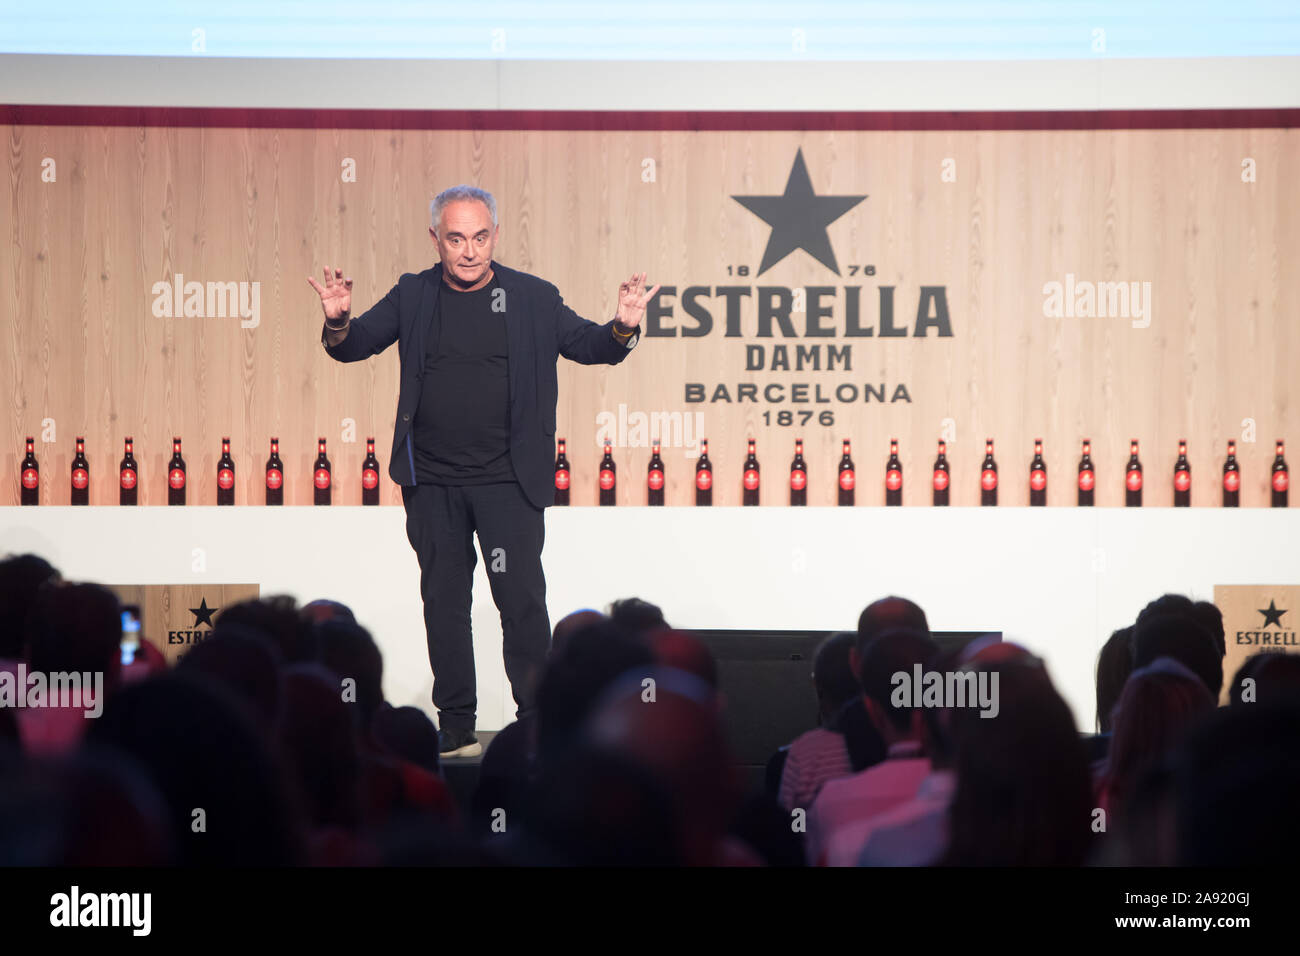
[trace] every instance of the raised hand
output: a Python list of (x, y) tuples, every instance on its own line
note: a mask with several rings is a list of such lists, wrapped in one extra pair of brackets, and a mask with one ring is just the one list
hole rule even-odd
[(310, 276), (306, 279), (319, 295), (326, 320), (336, 321), (349, 315), (352, 278), (344, 278), (342, 269), (335, 269), (331, 275), (330, 267), (326, 266), (324, 270), (325, 285), (323, 286)]
[(646, 273), (633, 273), (629, 279), (620, 284), (616, 317), (623, 326), (633, 328), (638, 327), (644, 315), (646, 306), (661, 287), (658, 283), (648, 292), (643, 292)]

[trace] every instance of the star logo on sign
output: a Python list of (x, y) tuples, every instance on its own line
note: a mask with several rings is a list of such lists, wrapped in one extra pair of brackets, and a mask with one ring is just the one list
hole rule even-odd
[(194, 627), (202, 623), (207, 624), (210, 628), (213, 627), (212, 616), (219, 608), (209, 608), (206, 604), (206, 598), (203, 598), (199, 607), (189, 609), (191, 613), (195, 616)]
[(1262, 628), (1267, 628), (1272, 623), (1279, 627), (1282, 627), (1280, 617), (1287, 612), (1287, 610), (1277, 609), (1273, 600), (1271, 599), (1269, 609), (1257, 609), (1265, 618)]
[(757, 275), (762, 274), (797, 249), (802, 249), (836, 274), (840, 274), (827, 232), (828, 226), (866, 198), (866, 194), (855, 196), (815, 196), (801, 149), (797, 154), (783, 194), (778, 196), (731, 196), (773, 228), (763, 255)]

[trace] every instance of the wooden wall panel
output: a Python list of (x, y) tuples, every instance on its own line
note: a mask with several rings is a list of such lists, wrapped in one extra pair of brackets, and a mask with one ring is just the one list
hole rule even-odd
[[(810, 470), (809, 504), (831, 505), (841, 438), (852, 438), (862, 504), (880, 504), (888, 438), (901, 439), (908, 505), (927, 505), (935, 439), (951, 428), (952, 504), (974, 505), (984, 437), (996, 439), (1004, 504), (1025, 504), (1032, 439), (1045, 438), (1050, 474), (1049, 504), (1071, 504), (1080, 438), (1091, 437), (1099, 470), (1098, 505), (1118, 505), (1129, 438), (1141, 439), (1149, 505), (1169, 504), (1176, 441), (1190, 441), (1194, 505), (1216, 505), (1225, 440), (1238, 438), (1245, 506), (1266, 505), (1274, 438), (1299, 440), (1295, 387), (1300, 299), (1286, 272), (1300, 257), (1300, 134), (1293, 129), (877, 132), (473, 131), (229, 129), (1, 126), (7, 147), (0, 230), (10, 239), (0, 257), (0, 393), (8, 398), (0, 434), (0, 504), (16, 504), (23, 436), (36, 435), (46, 504), (65, 504), (75, 435), (87, 436), (94, 504), (114, 504), (123, 435), (133, 435), (142, 471), (141, 504), (163, 504), (171, 435), (183, 436), (193, 503), (213, 503), (221, 435), (233, 437), (239, 503), (259, 503), (269, 435), (279, 435), (288, 475), (285, 504), (308, 504), (316, 436), (326, 436), (336, 475), (335, 503), (358, 503), (365, 435), (373, 434), (386, 467), (397, 395), (397, 349), (362, 364), (334, 364), (319, 347), (320, 307), (305, 277), (338, 263), (354, 277), (354, 314), (381, 298), (403, 272), (425, 269), (437, 258), (427, 235), (429, 199), (445, 186), (471, 181), (495, 192), (503, 219), (497, 260), (552, 280), (577, 312), (599, 322), (612, 315), (618, 282), (635, 269), (677, 289), (672, 325), (687, 325), (680, 296), (687, 286), (862, 286), (863, 322), (876, 323), (877, 285), (895, 286), (895, 322), (910, 327), (921, 285), (946, 287), (953, 338), (754, 339), (754, 300), (745, 305), (745, 338), (724, 338), (722, 299), (709, 299), (716, 331), (705, 338), (647, 338), (620, 368), (586, 368), (561, 360), (558, 424), (574, 466), (573, 503), (595, 504), (596, 416), (604, 410), (700, 412), (716, 470), (715, 504), (738, 504), (745, 437), (757, 437), (766, 504), (782, 504), (794, 436), (802, 434)], [(770, 228), (730, 196), (781, 194), (800, 148), (817, 195), (868, 195), (827, 229), (841, 272), (839, 277), (799, 250), (755, 277)], [(686, 383), (779, 382), (905, 384), (910, 404), (686, 404)], [(1045, 318), (1042, 286), (1069, 273), (1081, 280), (1151, 282), (1154, 311), (1150, 328), (1136, 329), (1124, 318)], [(187, 280), (260, 283), (260, 326), (243, 330), (237, 318), (156, 318), (151, 286), (181, 273)], [(745, 344), (809, 344), (852, 344), (851, 372), (745, 372)], [(617, 450), (621, 504), (641, 503), (648, 447)], [(666, 448), (668, 504), (690, 504), (693, 458)], [(835, 426), (779, 427), (763, 415), (802, 408), (834, 410)], [(1242, 443), (1242, 419), (1254, 420), (1257, 442)], [(876, 276), (849, 278), (848, 266), (874, 265)], [(356, 421), (355, 443), (342, 442), (342, 419)], [(356, 160), (357, 182), (341, 181), (344, 160)], [(1257, 182), (1242, 183), (1244, 158), (1254, 159)], [(400, 492), (385, 479), (384, 503), (400, 504)], [(833, 324), (843, 331), (843, 295), (836, 296)], [(57, 440), (46, 444), (42, 420), (53, 419)], [(955, 183), (940, 175), (951, 158)]]

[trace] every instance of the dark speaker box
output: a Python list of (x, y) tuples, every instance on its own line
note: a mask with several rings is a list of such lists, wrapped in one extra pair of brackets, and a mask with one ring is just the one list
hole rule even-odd
[[(724, 724), (737, 763), (762, 767), (777, 749), (818, 724), (818, 704), (811, 680), (813, 655), (821, 642), (835, 632), (786, 630), (690, 630), (710, 648), (718, 664), (720, 690), (725, 695)], [(932, 632), (932, 637), (945, 650), (991, 634), (984, 632)]]

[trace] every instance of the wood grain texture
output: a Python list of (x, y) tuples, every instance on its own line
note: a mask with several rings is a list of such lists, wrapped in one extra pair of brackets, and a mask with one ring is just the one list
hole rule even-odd
[[(1236, 439), (1243, 473), (1242, 506), (1266, 506), (1274, 438), (1300, 439), (1295, 420), (1298, 292), (1284, 268), (1300, 256), (1300, 132), (1290, 129), (768, 131), (208, 128), (0, 125), (6, 146), (0, 231), (10, 239), (0, 263), (0, 392), (8, 401), (0, 436), (0, 504), (16, 504), (23, 437), (36, 435), (45, 504), (67, 504), (74, 437), (86, 436), (94, 504), (115, 505), (123, 436), (135, 438), (142, 506), (166, 503), (164, 470), (173, 434), (183, 437), (193, 503), (214, 503), (221, 436), (230, 435), (237, 464), (236, 502), (260, 504), (269, 436), (280, 437), (288, 505), (308, 505), (316, 437), (328, 438), (338, 504), (358, 504), (365, 436), (374, 435), (386, 468), (397, 395), (397, 349), (352, 366), (331, 362), (319, 344), (321, 309), (305, 277), (337, 263), (354, 278), (354, 314), (371, 306), (405, 273), (437, 261), (427, 233), (429, 200), (443, 187), (470, 181), (494, 192), (502, 217), (498, 261), (554, 281), (570, 306), (597, 322), (612, 316), (618, 283), (636, 269), (677, 290), (671, 326), (690, 327), (681, 296), (688, 286), (749, 286), (740, 338), (725, 338), (723, 299), (706, 300), (716, 326), (708, 337), (646, 338), (621, 367), (583, 367), (561, 360), (557, 435), (568, 438), (575, 504), (595, 504), (600, 412), (700, 412), (715, 468), (715, 505), (738, 505), (746, 436), (757, 437), (765, 504), (782, 505), (795, 433), (805, 439), (810, 505), (832, 505), (841, 439), (852, 438), (860, 504), (881, 504), (889, 438), (900, 439), (907, 505), (927, 505), (935, 439), (951, 428), (952, 504), (975, 505), (984, 437), (996, 439), (1003, 504), (1025, 504), (1033, 439), (1045, 439), (1051, 504), (1071, 505), (1080, 438), (1092, 439), (1100, 506), (1119, 505), (1129, 438), (1141, 440), (1149, 505), (1168, 505), (1177, 440), (1189, 441), (1195, 505), (1217, 506), (1225, 440)], [(945, 286), (953, 337), (754, 339), (759, 287), (861, 286), (863, 324), (877, 324), (877, 286), (894, 287), (895, 322), (911, 329), (921, 286)], [(827, 228), (840, 276), (798, 250), (755, 277), (770, 228), (730, 196), (781, 194), (801, 148), (817, 195), (869, 196)], [(686, 403), (683, 383), (766, 383), (905, 385), (912, 402), (838, 404)], [(1045, 318), (1043, 284), (1076, 280), (1151, 282), (1153, 310), (1149, 329), (1120, 318)], [(260, 283), (260, 325), (244, 330), (237, 317), (155, 317), (153, 285), (179, 274), (188, 281)], [(746, 344), (850, 344), (851, 371), (745, 371)], [(649, 447), (617, 448), (620, 505), (642, 504)], [(666, 447), (668, 504), (691, 502), (694, 458)], [(764, 412), (832, 409), (835, 426), (778, 427)], [(843, 332), (844, 293), (836, 293), (832, 326)], [(1242, 159), (1255, 159), (1257, 182), (1242, 183)], [(382, 501), (400, 505), (400, 492), (384, 477)], [(342, 162), (356, 160), (357, 182), (341, 181)], [(876, 276), (849, 278), (848, 266), (875, 266)], [(1243, 442), (1243, 419), (1254, 420), (1257, 442)], [(944, 160), (953, 159), (956, 182), (941, 180)], [(344, 442), (344, 419), (355, 421), (355, 442)], [(43, 420), (53, 419), (56, 439), (45, 443)], [(48, 159), (58, 179), (42, 181)]]
[(196, 623), (196, 616), (191, 609), (208, 608), (214, 623), (226, 607), (245, 601), (258, 599), (261, 588), (256, 584), (234, 584), (204, 585), (184, 584), (166, 585), (152, 584), (148, 585), (109, 585), (124, 606), (133, 604), (140, 609), (141, 639), (146, 640), (162, 653), (169, 665), (173, 665), (190, 650), (210, 636), (212, 627), (205, 621)]

